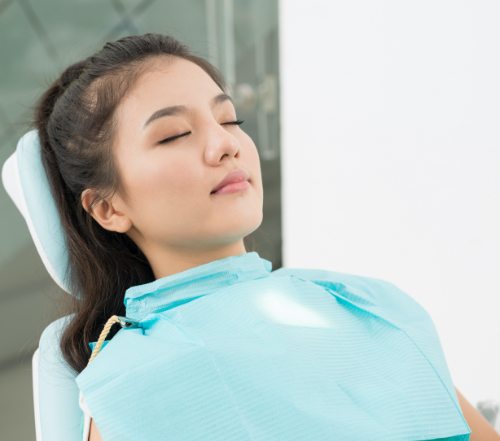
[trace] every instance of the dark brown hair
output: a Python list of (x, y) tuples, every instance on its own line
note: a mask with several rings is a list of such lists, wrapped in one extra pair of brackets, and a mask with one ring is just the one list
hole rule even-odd
[[(120, 178), (114, 163), (111, 148), (115, 125), (114, 114), (120, 101), (141, 73), (147, 69), (157, 56), (180, 57), (191, 61), (204, 69), (224, 92), (226, 88), (221, 72), (206, 60), (192, 53), (188, 47), (171, 36), (149, 33), (144, 35), (130, 36), (105, 44), (101, 50), (85, 59), (70, 65), (50, 86), (36, 104), (34, 124), (39, 134), (42, 151), (42, 160), (60, 216), (68, 248), (70, 289), (73, 294), (66, 312), (72, 316), (61, 337), (60, 345), (63, 356), (69, 365), (78, 373), (86, 366), (91, 352), (88, 343), (97, 339), (103, 326), (112, 314), (125, 315), (124, 292), (131, 286), (152, 281), (155, 277), (145, 255), (126, 234), (109, 231), (101, 227), (81, 205), (81, 193), (88, 188), (93, 188), (102, 199), (120, 188)], [(111, 338), (120, 329), (116, 324), (107, 338)]]

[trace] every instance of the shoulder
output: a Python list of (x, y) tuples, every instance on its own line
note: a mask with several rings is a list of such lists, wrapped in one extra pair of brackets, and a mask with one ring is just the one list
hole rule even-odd
[(440, 367), (444, 367), (444, 363), (441, 344), (435, 324), (428, 311), (414, 298), (395, 284), (387, 280), (361, 275), (318, 269), (282, 268), (272, 273), (278, 276), (288, 275), (319, 286), (325, 290), (354, 314), (368, 314), (403, 332), (426, 354)]
[(395, 284), (383, 279), (361, 275), (337, 272), (321, 269), (280, 268), (272, 273), (277, 276), (291, 276), (322, 287), (341, 303), (350, 308), (354, 315), (362, 311), (382, 320), (393, 328), (403, 332), (427, 359), (440, 375), (450, 394), (453, 394), (453, 387), (449, 370), (436, 326), (428, 311), (414, 298)]
[(429, 315), (425, 308), (413, 297), (392, 282), (384, 279), (362, 275), (321, 269), (299, 268), (281, 268), (272, 272), (276, 276), (290, 276), (311, 282), (322, 287), (336, 297), (358, 307), (369, 311), (384, 318), (395, 320), (402, 319), (406, 320), (411, 319), (419, 320), (424, 318), (429, 319)]

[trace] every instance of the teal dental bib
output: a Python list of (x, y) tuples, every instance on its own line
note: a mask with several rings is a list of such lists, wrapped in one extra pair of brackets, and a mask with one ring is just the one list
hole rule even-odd
[(130, 287), (125, 294), (126, 317), (139, 322), (140, 327), (122, 328), (103, 346), (95, 359), (76, 376), (76, 381), (104, 441), (332, 441), (409, 441), (445, 439), (449, 441), (469, 441), (470, 430), (461, 412), (436, 330), (430, 316), (415, 300), (392, 284), (382, 280), (324, 270), (283, 268), (273, 271), (271, 263), (254, 252), (226, 257), (141, 285)]

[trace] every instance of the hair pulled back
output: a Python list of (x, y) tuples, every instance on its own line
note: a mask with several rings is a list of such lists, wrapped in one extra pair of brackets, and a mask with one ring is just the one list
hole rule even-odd
[[(191, 61), (204, 69), (224, 92), (226, 87), (221, 73), (206, 60), (192, 53), (188, 47), (171, 36), (149, 33), (142, 35), (129, 36), (106, 44), (97, 53), (71, 65), (55, 80), (41, 97), (35, 107), (34, 124), (39, 134), (42, 152), (42, 160), (60, 216), (68, 248), (69, 270), (67, 277), (73, 296), (67, 312), (70, 319), (61, 337), (60, 346), (64, 359), (78, 374), (86, 366), (91, 352), (88, 343), (97, 340), (100, 331), (111, 314), (125, 315), (124, 294), (128, 287), (154, 281), (154, 274), (144, 254), (126, 234), (109, 231), (101, 227), (81, 205), (81, 193), (88, 188), (96, 189), (97, 197), (106, 197), (120, 188), (120, 178), (114, 163), (111, 147), (115, 128), (115, 110), (129, 88), (155, 57), (162, 56), (180, 57)], [(107, 338), (111, 337), (119, 330), (115, 327)]]

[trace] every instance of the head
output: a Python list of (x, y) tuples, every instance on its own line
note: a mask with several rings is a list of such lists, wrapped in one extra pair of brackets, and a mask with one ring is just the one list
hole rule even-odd
[[(191, 53), (187, 47), (171, 37), (158, 34), (148, 34), (141, 36), (132, 36), (108, 43), (97, 53), (68, 67), (41, 98), (34, 113), (42, 147), (42, 158), (60, 214), (68, 245), (72, 289), (82, 299), (72, 304), (74, 316), (60, 343), (66, 359), (78, 372), (83, 369), (90, 354), (87, 343), (97, 339), (97, 333), (111, 314), (124, 315), (123, 296), (126, 289), (215, 259), (245, 253), (244, 238), (258, 228), (262, 221), (263, 190), (258, 152), (254, 143), (239, 124), (235, 107), (218, 70), (207, 61)], [(213, 188), (234, 169), (241, 169), (248, 174), (247, 188), (231, 193), (213, 193)]]
[[(82, 205), (104, 229), (127, 235), (144, 253), (151, 265), (156, 277), (161, 277), (216, 258), (245, 252), (243, 238), (255, 230), (262, 221), (262, 188), (258, 152), (252, 140), (236, 122), (238, 118), (234, 104), (223, 88), (200, 66), (190, 60), (178, 56), (158, 55), (142, 61), (141, 70), (117, 104), (110, 129), (107, 152), (112, 158), (102, 158), (111, 164), (117, 187), (110, 196), (102, 197), (98, 196), (104, 189), (87, 189), (82, 192)], [(249, 174), (249, 184), (244, 191), (222, 194), (212, 194), (212, 190), (228, 173), (239, 167)], [(185, 108), (172, 113), (165, 109), (173, 106)]]

